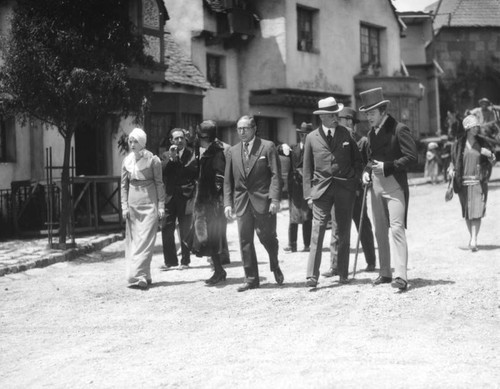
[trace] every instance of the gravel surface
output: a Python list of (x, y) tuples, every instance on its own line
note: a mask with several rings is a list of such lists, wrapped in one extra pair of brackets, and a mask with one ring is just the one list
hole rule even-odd
[[(401, 293), (387, 285), (371, 286), (378, 273), (364, 273), (364, 255), (359, 254), (356, 278), (347, 285), (340, 285), (337, 278), (321, 279), (317, 289), (304, 288), (307, 253), (285, 254), (281, 249), (286, 246), (288, 215), (286, 209), (278, 215), (281, 266), (285, 276), (285, 285), (276, 286), (263, 246), (256, 242), (262, 288), (241, 293), (235, 291), (243, 279), (235, 222), (228, 229), (232, 263), (227, 267), (228, 279), (222, 286), (206, 287), (202, 281), (212, 274), (205, 258), (193, 257), (191, 269), (162, 272), (161, 237), (159, 233), (153, 263), (153, 285), (147, 292), (125, 288), (125, 264), (122, 241), (115, 242), (101, 250), (71, 261), (0, 277), (0, 388), (118, 388), (139, 387), (162, 388), (365, 388), (500, 388), (499, 338), (500, 182), (491, 183), (488, 210), (479, 235), (479, 252), (473, 253), (467, 249), (468, 235), (456, 195), (449, 203), (444, 202), (445, 184), (412, 186), (409, 213), (409, 291)], [(321, 271), (327, 271), (329, 259), (326, 238)], [(356, 234), (353, 228), (351, 251), (351, 270), (353, 265)]]

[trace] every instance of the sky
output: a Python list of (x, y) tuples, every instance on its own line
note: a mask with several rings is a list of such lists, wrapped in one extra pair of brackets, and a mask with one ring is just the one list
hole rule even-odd
[(425, 7), (437, 1), (438, 0), (392, 0), (393, 4), (399, 12), (414, 11), (423, 11)]

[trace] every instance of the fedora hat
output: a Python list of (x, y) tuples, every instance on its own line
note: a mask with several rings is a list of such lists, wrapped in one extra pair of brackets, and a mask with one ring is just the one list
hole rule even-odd
[(327, 97), (327, 98), (319, 100), (318, 105), (319, 109), (313, 112), (313, 114), (317, 115), (322, 114), (329, 114), (336, 113), (342, 110), (344, 106), (342, 103), (337, 103), (334, 97)]
[(487, 98), (481, 98), (478, 102), (478, 104), (485, 103), (489, 105), (491, 105), (492, 104), (490, 100)]
[(339, 118), (344, 118), (353, 120), (353, 123), (359, 123), (359, 121), (357, 118), (357, 112), (353, 109), (349, 107), (345, 107), (340, 111), (339, 116)]
[(303, 122), (300, 127), (295, 130), (299, 133), (310, 133), (313, 129), (312, 123), (309, 123)]
[(384, 99), (381, 86), (377, 88), (374, 88), (360, 93), (361, 100), (363, 105), (359, 109), (359, 111), (364, 112), (371, 110), (380, 106), (386, 104), (390, 103), (390, 101)]

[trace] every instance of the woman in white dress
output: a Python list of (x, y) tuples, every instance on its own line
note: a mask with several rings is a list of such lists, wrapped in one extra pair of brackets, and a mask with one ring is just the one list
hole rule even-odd
[(152, 282), (150, 267), (158, 228), (158, 222), (164, 215), (164, 201), (165, 197), (162, 176), (161, 160), (151, 152), (145, 149), (147, 137), (145, 132), (141, 128), (136, 128), (129, 134), (128, 143), (130, 152), (125, 158), (122, 164), (121, 179), (121, 195), (122, 211), (126, 224), (125, 254), (128, 268), (127, 274), (128, 286), (142, 289), (146, 289)]

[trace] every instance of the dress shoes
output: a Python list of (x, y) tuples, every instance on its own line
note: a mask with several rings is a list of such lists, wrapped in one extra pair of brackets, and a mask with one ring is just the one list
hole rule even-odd
[(278, 266), (274, 271), (273, 269), (274, 276), (276, 281), (278, 285), (282, 285), (284, 281), (284, 276), (280, 268)]
[(308, 278), (305, 285), (306, 287), (315, 288), (317, 286), (318, 282), (316, 279), (311, 277), (312, 278)]
[(367, 272), (372, 272), (376, 270), (375, 265), (370, 264), (369, 266), (368, 264), (365, 270)]
[(285, 252), (290, 253), (296, 252), (297, 250), (296, 246), (290, 245), (292, 246), (285, 247), (284, 250)]
[(205, 282), (207, 285), (212, 286), (217, 284), (226, 280), (227, 273), (223, 270), (222, 272), (216, 272), (208, 279)]
[(302, 251), (303, 252), (309, 252), (310, 251), (310, 247), (309, 246), (305, 246)]
[(247, 282), (245, 283), (239, 287), (237, 289), (238, 292), (244, 292), (251, 289), (255, 289), (259, 287), (259, 283), (251, 283)]
[(188, 265), (182, 264), (177, 268), (180, 270), (186, 270), (190, 268), (190, 266)]
[(340, 284), (348, 284), (350, 281), (348, 277), (346, 277), (340, 276), (339, 281)]
[(373, 285), (376, 285), (390, 283), (392, 282), (392, 277), (379, 276), (378, 278), (373, 281)]
[(407, 281), (399, 277), (396, 277), (392, 283), (391, 286), (400, 290), (400, 291), (404, 291), (407, 289), (407, 285), (408, 285)]
[(334, 276), (338, 275), (338, 270), (336, 269), (331, 268), (326, 272), (322, 273), (322, 276), (329, 278)]
[(165, 271), (173, 270), (177, 268), (177, 265), (162, 265), (160, 268), (160, 270)]
[(138, 289), (145, 290), (148, 288), (149, 284), (148, 282), (144, 280), (141, 280), (127, 286), (132, 289)]

